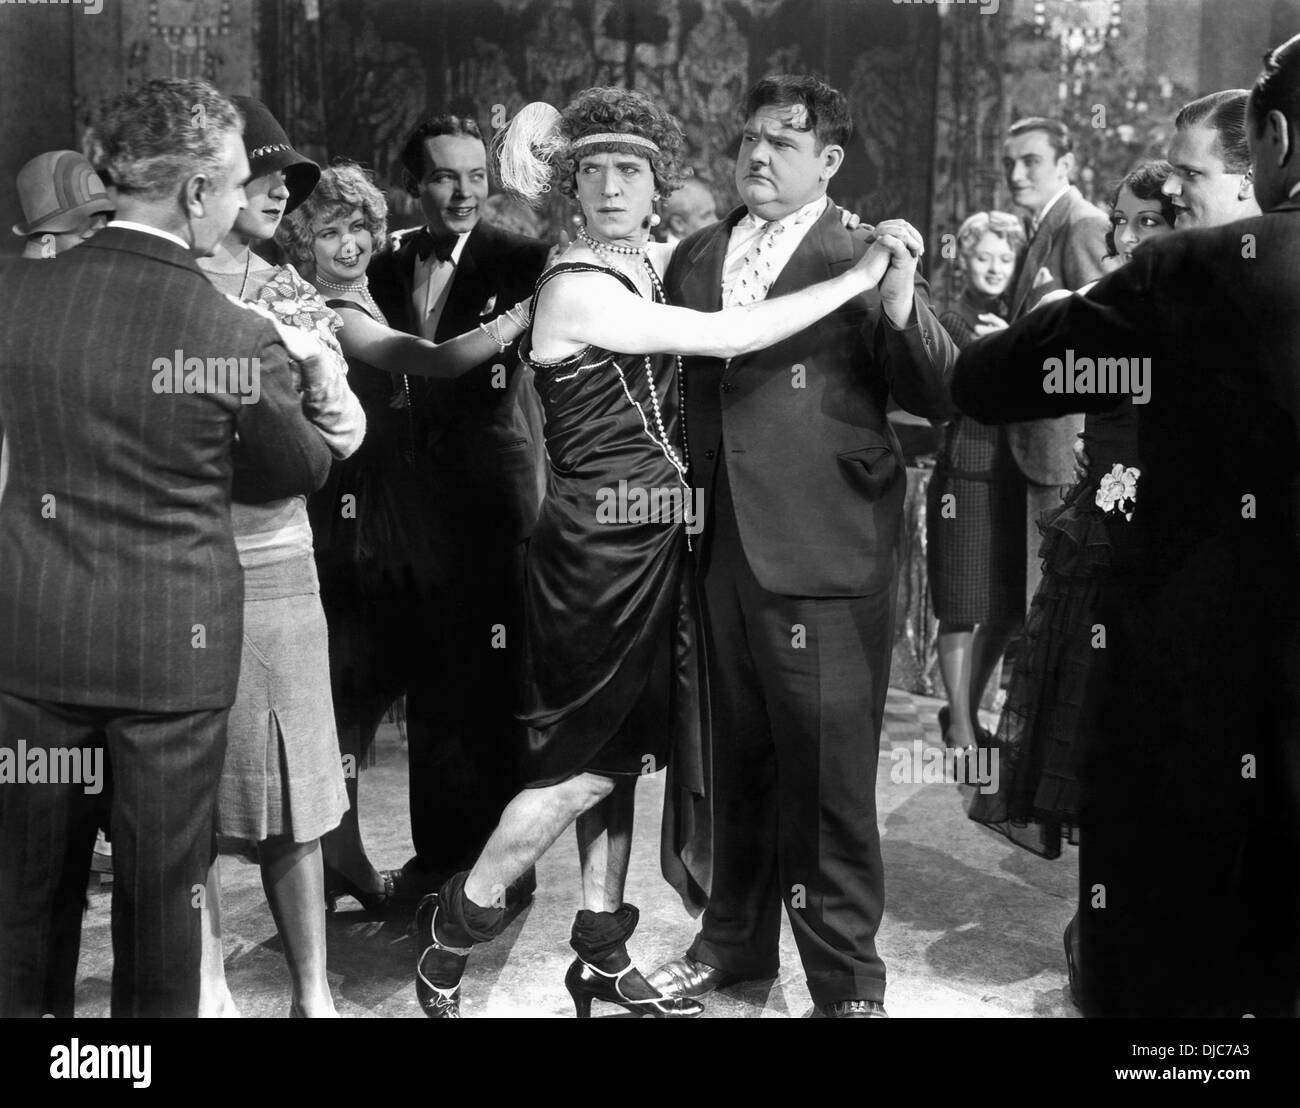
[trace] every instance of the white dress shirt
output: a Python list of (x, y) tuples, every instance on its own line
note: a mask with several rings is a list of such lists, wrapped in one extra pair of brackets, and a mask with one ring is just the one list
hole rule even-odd
[[(778, 275), (789, 261), (808, 232), (827, 207), (830, 198), (823, 195), (776, 221), (784, 225), (785, 230), (774, 238), (768, 255), (773, 269)], [(769, 223), (751, 212), (746, 214), (733, 229), (729, 240), (722, 273), (722, 289), (723, 305), (727, 304), (732, 289), (741, 274), (744, 260)]]
[(436, 253), (431, 251), (426, 259), (415, 258), (412, 279), (412, 305), (415, 319), (420, 323), (420, 334), (430, 341), (434, 341), (438, 325), (448, 297), (450, 287), (470, 232), (458, 235), (449, 260), (444, 262), (439, 259)]

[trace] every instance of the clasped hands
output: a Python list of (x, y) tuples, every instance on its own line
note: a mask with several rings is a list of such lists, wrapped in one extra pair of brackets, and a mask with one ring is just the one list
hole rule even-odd
[(864, 267), (867, 276), (874, 281), (886, 313), (895, 325), (901, 327), (907, 325), (912, 312), (915, 274), (918, 260), (924, 252), (923, 239), (917, 230), (904, 219), (893, 219), (883, 221), (869, 229), (870, 245), (860, 264)]

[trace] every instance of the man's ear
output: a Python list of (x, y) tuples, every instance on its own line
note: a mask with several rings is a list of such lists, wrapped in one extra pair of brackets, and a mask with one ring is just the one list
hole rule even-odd
[(1076, 159), (1073, 152), (1067, 152), (1058, 159), (1058, 165), (1064, 166), (1065, 180), (1069, 181), (1073, 180), (1076, 168)]
[(1276, 158), (1276, 164), (1281, 168), (1286, 166), (1294, 150), (1289, 121), (1284, 113), (1276, 109), (1269, 112), (1265, 122), (1267, 138)]
[(679, 213), (672, 213), (667, 220), (667, 229), (675, 236), (679, 239), (686, 238), (685, 216)]
[(181, 200), (183, 208), (189, 217), (194, 219), (203, 217), (213, 187), (210, 178), (204, 174), (195, 174), (184, 181), (181, 186), (182, 192)]
[(819, 154), (822, 161), (822, 170), (819, 178), (824, 181), (828, 181), (836, 174), (843, 164), (845, 153), (843, 147), (835, 144), (827, 144)]
[(1253, 177), (1253, 170), (1249, 168), (1243, 176), (1238, 190), (1237, 199), (1240, 201), (1246, 201), (1254, 198)]

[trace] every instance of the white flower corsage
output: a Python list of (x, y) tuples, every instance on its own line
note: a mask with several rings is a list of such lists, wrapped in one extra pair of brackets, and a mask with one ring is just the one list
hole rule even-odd
[(1140, 471), (1137, 467), (1126, 467), (1117, 462), (1110, 472), (1102, 476), (1095, 497), (1095, 503), (1105, 514), (1122, 513), (1127, 521), (1131, 521), (1136, 499), (1136, 489)]

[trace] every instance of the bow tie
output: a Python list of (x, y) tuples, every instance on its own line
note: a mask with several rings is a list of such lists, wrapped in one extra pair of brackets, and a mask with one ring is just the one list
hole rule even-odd
[(454, 248), (459, 236), (453, 233), (433, 234), (426, 225), (417, 235), (415, 241), (415, 247), (420, 260), (425, 261), (431, 253), (435, 253), (440, 262), (451, 261)]

